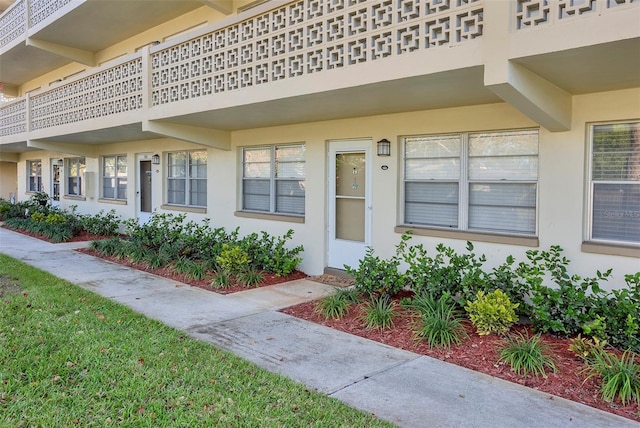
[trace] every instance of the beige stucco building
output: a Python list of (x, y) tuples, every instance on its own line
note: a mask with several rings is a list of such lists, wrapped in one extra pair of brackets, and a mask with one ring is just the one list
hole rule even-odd
[(14, 192), (20, 201), (39, 189), (55, 195), (62, 208), (76, 205), (82, 213), (114, 209), (123, 216), (146, 220), (152, 212), (188, 213), (190, 218), (247, 232), (266, 230), (277, 235), (294, 228), (294, 243), (305, 247), (301, 269), (310, 275), (356, 263), (369, 245), (382, 257), (391, 256), (402, 232), (413, 229), (413, 242), (432, 248), (441, 242), (462, 251), (468, 240), (496, 266), (510, 254), (521, 260), (527, 250), (561, 245), (574, 273), (589, 276), (612, 267), (615, 274), (608, 287), (623, 286), (623, 274), (640, 271), (640, 2), (629, 0), (335, 0), (260, 1), (204, 0), (199, 1), (17, 0), (0, 17), (0, 77), (5, 97), (15, 97), (0, 106), (0, 198)]

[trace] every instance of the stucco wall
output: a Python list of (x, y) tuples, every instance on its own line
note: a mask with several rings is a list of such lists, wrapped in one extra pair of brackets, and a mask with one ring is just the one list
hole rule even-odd
[[(326, 264), (325, 244), (327, 239), (327, 147), (330, 140), (370, 139), (375, 154), (375, 141), (386, 137), (392, 142), (391, 157), (373, 157), (372, 187), (373, 191), (373, 229), (372, 244), (378, 255), (390, 258), (401, 235), (393, 229), (401, 222), (401, 201), (398, 195), (401, 184), (401, 138), (408, 135), (525, 128), (537, 128), (536, 124), (508, 104), (495, 104), (319, 122), (232, 132), (232, 151), (208, 149), (208, 206), (205, 214), (188, 213), (188, 217), (197, 220), (209, 218), (214, 226), (240, 227), (242, 234), (266, 229), (275, 234), (283, 234), (290, 228), (295, 230), (293, 245), (302, 244), (306, 248), (301, 269), (310, 274), (321, 273)], [(639, 271), (640, 265), (638, 258), (582, 252), (581, 245), (585, 237), (587, 137), (588, 122), (633, 119), (640, 117), (640, 89), (576, 96), (573, 100), (573, 123), (571, 131), (552, 133), (540, 128), (538, 225), (539, 249), (548, 249), (550, 245), (560, 245), (571, 262), (571, 271), (584, 276), (594, 275), (596, 270), (614, 269), (614, 278), (610, 286), (622, 286), (623, 274)], [(244, 146), (291, 143), (304, 142), (306, 146), (306, 213), (304, 223), (238, 217), (233, 213), (240, 208), (240, 148)], [(129, 170), (128, 201), (126, 205), (99, 202), (99, 158), (87, 158), (87, 170), (95, 173), (93, 197), (82, 201), (63, 199), (62, 206), (77, 205), (80, 211), (93, 213), (112, 208), (127, 218), (136, 214), (136, 153), (162, 154), (168, 151), (199, 148), (192, 144), (170, 139), (158, 139), (99, 146), (98, 155), (127, 154)], [(474, 241), (476, 252), (487, 254), (487, 267), (499, 264), (510, 254), (523, 261), (526, 251), (535, 247)], [(20, 195), (24, 199), (26, 184), (25, 160), (39, 158), (43, 159), (43, 181), (45, 190), (50, 188), (50, 157), (65, 156), (46, 152), (32, 152), (21, 155), (18, 171)], [(466, 244), (465, 239), (448, 239), (415, 235), (411, 243), (423, 243), (432, 250), (440, 241), (462, 252)], [(154, 190), (154, 206), (160, 210), (164, 195), (165, 164), (153, 168)], [(387, 170), (380, 169), (383, 164), (388, 166)]]
[(11, 199), (10, 198), (11, 194), (16, 194), (17, 190), (17, 164), (13, 162), (0, 162), (0, 198), (7, 200)]

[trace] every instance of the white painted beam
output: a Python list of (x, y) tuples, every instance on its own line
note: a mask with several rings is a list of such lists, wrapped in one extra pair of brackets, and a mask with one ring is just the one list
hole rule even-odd
[(554, 132), (567, 131), (571, 129), (572, 109), (572, 95), (520, 65), (507, 60), (502, 66), (500, 70), (491, 70), (491, 66), (485, 68), (485, 86), (505, 101), (548, 130)]
[(39, 140), (27, 140), (27, 146), (29, 147), (73, 155), (93, 158), (97, 158), (97, 153), (96, 146), (92, 145), (72, 143), (55, 142)]
[(97, 64), (94, 53), (92, 52), (67, 46), (45, 41), (36, 39), (30, 37), (26, 39), (26, 44), (64, 57), (88, 66), (95, 67)]
[(142, 125), (143, 131), (155, 133), (160, 135), (177, 139), (208, 147), (214, 148), (227, 151), (231, 151), (231, 132), (215, 129), (184, 125), (160, 121), (145, 121)]
[(231, 14), (233, 11), (233, 0), (200, 0), (200, 2), (223, 13), (227, 15)]

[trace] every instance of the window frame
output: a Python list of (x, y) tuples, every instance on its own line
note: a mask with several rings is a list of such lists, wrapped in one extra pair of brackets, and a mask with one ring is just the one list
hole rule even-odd
[[(400, 226), (395, 229), (400, 231), (412, 229), (425, 230), (431, 230), (437, 233), (455, 234), (481, 236), (491, 236), (520, 237), (528, 241), (532, 239), (536, 240), (539, 232), (539, 202), (540, 176), (539, 172), (540, 148), (540, 128), (513, 128), (495, 130), (409, 135), (401, 137), (401, 169), (400, 210)], [(536, 155), (518, 155), (522, 156), (535, 156), (537, 164), (535, 179), (517, 179), (513, 180), (478, 178), (470, 178), (470, 159), (474, 157), (470, 155), (469, 143), (472, 136), (480, 134), (505, 134), (515, 132), (531, 132), (537, 134)], [(492, 185), (490, 184), (507, 185), (533, 185), (535, 206), (527, 207), (533, 209), (535, 217), (533, 221), (533, 231), (531, 232), (470, 227), (471, 197), (471, 189), (473, 185)], [(460, 153), (458, 157), (447, 157), (458, 161), (460, 170), (457, 178), (427, 179), (407, 179), (407, 157), (406, 148), (407, 138), (430, 137), (445, 138), (458, 137), (460, 142)], [(407, 206), (406, 193), (407, 183), (422, 182), (452, 184), (457, 184), (457, 226), (446, 226), (407, 222)], [(499, 154), (491, 157), (501, 157)], [(430, 159), (438, 159), (434, 157)]]
[[(306, 144), (302, 142), (288, 143), (241, 147), (240, 169), (241, 173), (239, 198), (240, 212), (263, 215), (304, 218), (306, 214), (306, 187), (303, 194), (302, 213), (278, 210), (277, 198), (278, 200), (277, 185), (278, 182), (292, 181), (294, 177), (277, 177), (277, 149), (282, 149), (298, 147), (302, 150), (302, 159), (294, 161), (304, 165), (304, 175), (303, 179), (295, 178), (296, 181), (306, 183)], [(261, 180), (269, 183), (269, 210), (264, 210), (245, 208), (245, 181), (250, 180)], [(269, 161), (269, 178), (251, 177), (245, 176), (246, 168), (245, 169), (246, 161), (245, 153), (249, 150), (262, 150), (268, 149), (270, 154)]]
[[(32, 193), (41, 192), (43, 187), (42, 186), (42, 159), (35, 159), (26, 161), (27, 183), (27, 192)], [(32, 174), (32, 165), (36, 164), (36, 175)], [(35, 188), (31, 185), (35, 183)], [(34, 180), (32, 183), (32, 178)]]
[[(202, 208), (207, 208), (208, 202), (208, 149), (197, 149), (195, 150), (184, 150), (170, 151), (166, 153), (166, 167), (165, 182), (166, 186), (165, 197), (167, 202), (167, 206), (172, 207), (186, 207), (199, 209)], [(171, 202), (169, 200), (170, 188), (169, 183), (171, 180), (178, 181), (176, 180), (184, 181), (185, 203)], [(204, 194), (206, 200), (204, 205), (192, 204), (191, 180), (202, 180), (205, 184), (205, 190)], [(172, 173), (170, 161), (170, 155), (181, 154), (185, 153), (185, 173), (184, 177), (175, 177), (169, 175)], [(204, 153), (205, 157), (205, 177), (191, 177), (192, 155), (194, 153)]]
[[(71, 158), (64, 158), (65, 189), (65, 196), (75, 198), (80, 198), (85, 197), (86, 191), (86, 181), (85, 177), (86, 169), (86, 157), (73, 157)], [(70, 188), (69, 181), (72, 177), (77, 179), (78, 193), (70, 193)], [(72, 163), (77, 163), (77, 174), (71, 176), (71, 169)]]
[[(640, 127), (640, 119), (629, 119), (627, 120), (603, 121), (587, 123), (586, 142), (587, 147), (586, 160), (586, 181), (585, 222), (585, 241), (582, 246), (584, 251), (584, 244), (617, 247), (628, 247), (640, 249), (640, 241), (625, 241), (608, 238), (594, 238), (593, 234), (594, 226), (595, 183), (606, 184), (620, 185), (637, 183), (640, 186), (640, 180), (636, 181), (624, 180), (594, 180), (593, 175), (594, 170), (593, 165), (595, 127), (600, 126), (623, 124), (638, 124)], [(600, 251), (590, 250), (586, 252), (602, 252)]]
[[(127, 201), (128, 177), (128, 158), (126, 154), (119, 154), (117, 155), (106, 155), (101, 157), (101, 173), (100, 194), (101, 199), (112, 201)], [(114, 158), (114, 167), (115, 169), (113, 177), (107, 177), (105, 174), (105, 162), (107, 158)], [(114, 180), (113, 195), (115, 196), (111, 197), (105, 196), (104, 192), (105, 186), (105, 180)], [(118, 177), (118, 161), (123, 159), (125, 162), (126, 171), (124, 177)], [(122, 179), (125, 179), (124, 193), (124, 197), (120, 198), (118, 192), (119, 186)]]

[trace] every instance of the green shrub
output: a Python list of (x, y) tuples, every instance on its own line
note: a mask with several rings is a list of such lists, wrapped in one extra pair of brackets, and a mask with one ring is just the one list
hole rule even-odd
[(97, 235), (106, 236), (110, 236), (117, 235), (119, 231), (121, 222), (121, 217), (117, 215), (115, 210), (111, 210), (106, 213), (102, 209), (100, 212), (94, 215), (78, 215), (81, 226), (86, 232)]
[(539, 335), (528, 337), (519, 334), (508, 337), (505, 344), (501, 347), (499, 356), (500, 360), (508, 363), (513, 371), (522, 376), (532, 374), (536, 377), (541, 376), (546, 377), (546, 368), (555, 372), (556, 368), (553, 359), (547, 354), (548, 350), (547, 346), (543, 344)]
[(592, 362), (596, 359), (596, 355), (604, 352), (605, 341), (601, 341), (597, 338), (586, 338), (580, 335), (570, 340), (569, 350), (571, 350), (575, 355), (586, 363)]
[(370, 329), (386, 329), (394, 326), (394, 322), (393, 320), (398, 314), (391, 299), (380, 297), (375, 297), (366, 302), (363, 308), (364, 313), (360, 318), (365, 328)]
[(220, 255), (216, 259), (221, 271), (229, 275), (233, 275), (234, 276), (249, 270), (251, 264), (251, 260), (247, 252), (243, 250), (240, 246), (234, 245), (223, 244), (222, 251)]
[(226, 288), (230, 286), (230, 279), (228, 275), (223, 272), (220, 272), (216, 274), (216, 276), (212, 279), (211, 284), (211, 286), (215, 288)]
[(447, 292), (436, 299), (432, 294), (418, 295), (414, 298), (411, 304), (412, 308), (420, 315), (419, 319), (414, 327), (415, 331), (414, 336), (414, 340), (426, 341), (430, 347), (451, 347), (452, 345), (461, 343), (468, 337), (465, 329), (462, 323), (463, 319), (455, 303)]
[(404, 284), (404, 276), (399, 271), (400, 260), (397, 256), (387, 260), (381, 259), (374, 255), (374, 248), (368, 247), (364, 258), (359, 261), (359, 265), (357, 269), (345, 265), (346, 272), (354, 278), (355, 286), (357, 290), (373, 299), (377, 298), (388, 299), (392, 297), (402, 289)]
[(621, 357), (609, 352), (600, 352), (595, 354), (595, 358), (589, 364), (589, 368), (591, 372), (588, 377), (598, 376), (602, 378), (601, 390), (602, 396), (605, 401), (612, 402), (617, 397), (624, 405), (636, 401), (640, 411), (640, 364), (636, 363), (636, 358), (638, 355), (630, 351), (625, 351)]
[(485, 294), (482, 290), (477, 292), (475, 300), (467, 303), (465, 309), (469, 315), (471, 321), (476, 328), (479, 335), (486, 335), (492, 333), (501, 335), (506, 333), (514, 323), (518, 321), (518, 317), (515, 311), (519, 304), (512, 304), (507, 295), (500, 290), (496, 290)]

